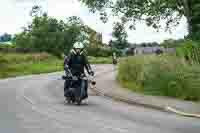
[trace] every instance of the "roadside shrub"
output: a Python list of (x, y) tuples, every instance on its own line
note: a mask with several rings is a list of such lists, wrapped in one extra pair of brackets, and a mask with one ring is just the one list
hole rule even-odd
[(112, 58), (110, 57), (93, 57), (89, 56), (88, 59), (91, 64), (111, 64), (112, 62)]
[(100, 57), (108, 57), (112, 55), (112, 51), (110, 49), (96, 48), (87, 48), (87, 53), (89, 56)]
[(187, 40), (182, 43), (180, 45), (177, 49), (177, 56), (182, 57), (183, 57), (188, 61), (195, 63), (199, 63), (200, 65), (200, 42), (189, 40)]

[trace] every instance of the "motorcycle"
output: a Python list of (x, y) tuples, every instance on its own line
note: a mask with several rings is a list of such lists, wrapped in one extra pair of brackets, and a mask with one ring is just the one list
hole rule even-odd
[(69, 90), (68, 88), (66, 102), (70, 104), (71, 103), (76, 103), (77, 105), (81, 105), (82, 101), (83, 100), (87, 98), (88, 97), (87, 93), (87, 89), (89, 85), (94, 86), (96, 85), (96, 82), (94, 80), (94, 76), (90, 76), (90, 75), (88, 76), (84, 75), (84, 74), (79, 77), (75, 76), (74, 77), (69, 69), (67, 73), (67, 75), (63, 76), (62, 75), (62, 79), (66, 81), (67, 80), (69, 81), (70, 85)]

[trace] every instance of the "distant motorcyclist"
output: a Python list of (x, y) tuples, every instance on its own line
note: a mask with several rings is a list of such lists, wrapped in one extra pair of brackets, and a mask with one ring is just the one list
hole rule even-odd
[(115, 51), (112, 55), (112, 60), (114, 65), (118, 64), (117, 63), (117, 57)]
[[(94, 74), (94, 72), (92, 70), (87, 58), (84, 54), (84, 45), (80, 42), (76, 42), (73, 46), (73, 48), (67, 57), (65, 57), (64, 62), (64, 69), (66, 73), (67, 76), (69, 71), (70, 71), (72, 75), (76, 77), (85, 76), (84, 69), (86, 68), (87, 71), (89, 75), (93, 76)], [(67, 101), (68, 96), (69, 96), (68, 94), (70, 86), (70, 82), (72, 81), (66, 80), (65, 79), (64, 88), (64, 95)], [(84, 99), (88, 97), (87, 90), (88, 86), (87, 81), (86, 81), (84, 89), (85, 87), (86, 94), (84, 98)]]

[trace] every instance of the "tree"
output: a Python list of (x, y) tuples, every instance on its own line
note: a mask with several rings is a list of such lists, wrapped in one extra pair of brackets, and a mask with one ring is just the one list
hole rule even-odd
[(56, 19), (52, 17), (50, 17), (45, 13), (41, 12), (41, 8), (35, 8), (40, 6), (34, 6), (32, 10), (32, 11), (34, 15), (32, 15), (32, 23), (28, 25), (29, 26), (22, 28), (24, 29), (23, 32), (20, 33), (16, 35), (15, 40), (16, 46), (22, 48), (26, 48), (31, 49), (35, 51), (41, 52), (43, 51), (51, 53), (59, 57), (61, 57), (61, 56), (63, 52), (65, 42), (64, 41), (64, 29), (65, 25), (64, 25), (63, 21), (59, 21)]
[(67, 18), (67, 23), (65, 27), (65, 40), (66, 44), (71, 44), (71, 45), (70, 47), (69, 46), (67, 52), (70, 48), (71, 49), (72, 45), (73, 44), (77, 41), (83, 42), (85, 45), (89, 45), (88, 44), (89, 37), (88, 26), (86, 26), (83, 22), (80, 17), (74, 16), (70, 16), (72, 17)]
[(79, 26), (77, 25), (82, 26), (83, 24), (83, 22), (80, 17), (76, 16), (72, 16), (68, 18), (67, 19), (68, 24), (72, 26), (73, 25)]
[(127, 41), (127, 35), (128, 37), (126, 30), (125, 31), (125, 26), (122, 24), (118, 22), (114, 24), (114, 26), (113, 30), (112, 35), (115, 40), (113, 43), (113, 46), (118, 49), (122, 49), (126, 47), (127, 47), (128, 42)]
[(4, 33), (4, 34), (0, 36), (0, 42), (4, 42), (11, 41), (12, 40), (12, 36), (10, 34), (6, 33)]
[(161, 45), (157, 42), (152, 42), (151, 45), (153, 47), (154, 47)]
[(30, 12), (30, 16), (33, 16), (31, 17), (36, 16), (41, 16), (42, 12), (42, 7), (37, 5), (34, 5), (31, 10)]
[(74, 42), (79, 41), (83, 42), (88, 39), (87, 36), (86, 27), (82, 21), (79, 17), (74, 16), (67, 18), (67, 22), (65, 22), (61, 20), (60, 21), (55, 18), (51, 17), (49, 17), (47, 13), (43, 13), (41, 8), (38, 7), (40, 6), (34, 6), (31, 12), (32, 12), (32, 23), (28, 25), (29, 26), (23, 28), (23, 32), (20, 33), (16, 35), (15, 39), (15, 43), (17, 47), (24, 48), (33, 49), (36, 51), (42, 52), (43, 51), (51, 53), (59, 57), (64, 53), (62, 52), (68, 53), (71, 48), (74, 43)]
[(110, 0), (79, 0), (82, 2), (93, 12), (99, 11), (101, 13), (99, 14), (104, 14), (104, 17), (110, 15), (105, 15), (107, 9), (111, 9), (111, 13), (115, 16), (119, 16), (122, 20), (124, 22), (131, 22), (130, 27), (132, 29), (136, 29), (135, 25), (137, 21), (144, 21), (147, 25), (152, 27), (158, 30), (161, 26), (161, 21), (164, 20), (166, 21), (165, 26), (166, 30), (170, 30), (172, 26), (176, 26), (180, 23), (180, 19), (184, 16), (187, 19), (189, 35), (198, 34), (199, 34), (200, 30), (200, 1), (198, 0), (114, 0), (116, 1)]

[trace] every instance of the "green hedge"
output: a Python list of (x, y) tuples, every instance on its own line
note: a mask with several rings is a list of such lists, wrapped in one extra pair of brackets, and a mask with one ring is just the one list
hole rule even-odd
[(87, 55), (97, 57), (107, 57), (112, 55), (112, 51), (108, 49), (107, 51), (107, 49), (97, 48), (87, 48), (86, 51), (87, 51)]
[(116, 56), (121, 56), (121, 51), (116, 49), (111, 49), (97, 48), (87, 48), (86, 51), (89, 56), (100, 57), (107, 57), (112, 56), (113, 52), (114, 52), (118, 55)]
[(88, 59), (91, 64), (112, 64), (112, 57), (93, 57), (89, 56)]

